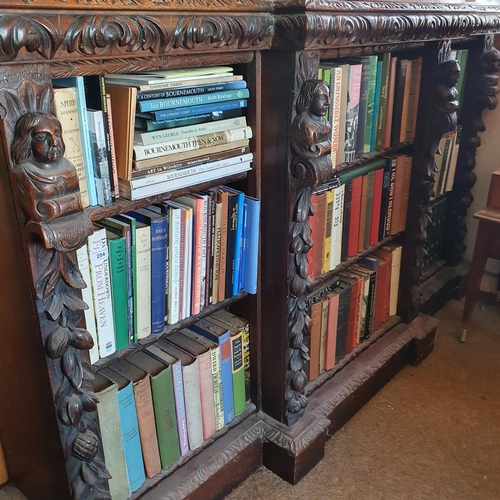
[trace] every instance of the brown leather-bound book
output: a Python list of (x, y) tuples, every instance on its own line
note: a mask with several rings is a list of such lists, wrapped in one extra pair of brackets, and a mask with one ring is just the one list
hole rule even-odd
[(400, 229), (402, 214), (403, 199), (404, 193), (405, 174), (406, 156), (404, 155), (398, 155), (396, 158), (396, 169), (394, 193), (394, 198), (392, 208), (390, 231), (389, 234), (394, 235), (398, 233)]
[(406, 140), (411, 140), (415, 138), (416, 132), (416, 126), (418, 113), (418, 109), (420, 89), (423, 57), (418, 57), (418, 58), (411, 60), (412, 70), (412, 76), (410, 86), (410, 92), (408, 116), (406, 131)]
[(310, 359), (308, 376), (309, 380), (313, 380), (318, 377), (319, 373), (320, 338), (321, 332), (322, 302), (317, 302), (311, 305), (311, 321), (309, 329), (309, 334), (310, 338), (309, 345), (309, 351)]
[(406, 131), (409, 112), (410, 98), (410, 89), (412, 77), (412, 71), (413, 67), (411, 61), (407, 61), (405, 78), (404, 85), (403, 98), (401, 114), (401, 120), (399, 138), (399, 142), (401, 143), (405, 142), (406, 138)]
[(324, 242), (325, 237), (326, 225), (327, 192), (318, 193), (316, 197), (316, 208), (314, 230), (315, 232), (314, 245), (312, 250), (313, 254), (313, 271), (312, 275), (313, 279), (318, 277), (322, 274)]
[(397, 62), (396, 74), (394, 90), (393, 105), (392, 121), (390, 146), (400, 143), (400, 134), (402, 119), (403, 105), (405, 86), (407, 68), (408, 64), (408, 60), (404, 59), (398, 59)]
[(410, 184), (412, 169), (412, 162), (413, 158), (410, 156), (405, 156), (404, 175), (403, 180), (402, 195), (401, 208), (398, 227), (398, 232), (404, 231), (406, 227), (406, 219), (408, 207)]
[(331, 292), (325, 300), (328, 300), (328, 317), (326, 337), (325, 348), (325, 370), (329, 370), (333, 368), (335, 364), (336, 341), (338, 317), (339, 295), (337, 292)]
[(144, 459), (144, 463), (147, 477), (150, 478), (159, 473), (161, 469), (161, 464), (156, 429), (150, 379), (149, 374), (126, 360), (116, 360), (110, 366), (111, 369), (126, 379), (132, 381), (137, 414), (141, 445)]

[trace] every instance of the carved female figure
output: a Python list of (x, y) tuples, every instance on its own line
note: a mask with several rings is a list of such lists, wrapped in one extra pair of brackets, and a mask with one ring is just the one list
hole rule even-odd
[(12, 159), (15, 165), (13, 173), (20, 191), (20, 202), (28, 217), (34, 221), (43, 222), (52, 220), (60, 216), (78, 212), (83, 209), (79, 192), (79, 186), (77, 174), (73, 165), (64, 157), (65, 147), (62, 137), (61, 127), (59, 122), (55, 116), (37, 112), (24, 114), (16, 123), (15, 137), (12, 144), (11, 153)]
[(331, 127), (329, 122), (324, 118), (329, 108), (330, 103), (329, 94), (329, 89), (326, 83), (321, 80), (307, 80), (303, 84), (296, 102), (296, 108), (297, 114), (292, 125), (292, 146), (296, 153), (305, 158), (317, 158), (331, 152), (331, 142), (330, 137)]

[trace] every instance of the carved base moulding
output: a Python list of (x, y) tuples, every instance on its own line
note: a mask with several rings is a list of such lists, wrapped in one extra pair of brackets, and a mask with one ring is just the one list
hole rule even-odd
[(263, 464), (278, 475), (293, 484), (299, 481), (323, 456), (326, 439), (333, 434), (406, 364), (417, 364), (432, 351), (438, 323), (436, 319), (421, 314), (409, 324), (399, 324), (374, 343), (354, 360), (319, 387), (308, 398), (308, 403), (303, 417), (293, 425), (288, 426), (273, 419), (265, 414), (261, 414), (265, 442)]

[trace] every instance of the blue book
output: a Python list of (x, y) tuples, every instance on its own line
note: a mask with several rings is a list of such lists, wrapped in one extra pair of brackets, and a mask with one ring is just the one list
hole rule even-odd
[(375, 151), (376, 145), (378, 118), (380, 110), (380, 96), (381, 92), (382, 72), (383, 61), (377, 61), (377, 73), (374, 100), (373, 122), (372, 131), (371, 142), (371, 146), (370, 150), (371, 152)]
[(245, 99), (249, 97), (249, 89), (238, 89), (204, 94), (188, 95), (163, 99), (157, 99), (137, 102), (138, 111), (143, 112), (155, 111), (191, 106), (229, 101), (237, 99)]
[(245, 272), (244, 263), (246, 259), (246, 254), (247, 232), (248, 210), (248, 206), (245, 201), (243, 208), (243, 212), (242, 235), (241, 253), (240, 264), (240, 268), (238, 288), (239, 290), (243, 290), (243, 284), (244, 276)]
[(132, 382), (108, 368), (103, 368), (99, 373), (118, 384), (118, 403), (121, 429), (125, 455), (125, 459), (130, 490), (132, 493), (140, 488), (146, 479), (139, 432), (135, 401), (133, 390)]
[(129, 215), (151, 227), (151, 334), (158, 334), (163, 332), (165, 325), (165, 306), (166, 284), (166, 268), (168, 237), (168, 219), (162, 214), (144, 208), (128, 212)]
[(245, 241), (245, 245), (244, 260), (242, 264), (243, 273), (242, 288), (246, 293), (255, 294), (257, 291), (257, 275), (259, 251), (259, 236), (260, 214), (260, 200), (245, 195), (245, 204), (247, 207), (247, 225)]
[(166, 120), (176, 118), (192, 116), (215, 112), (227, 110), (247, 107), (247, 99), (235, 100), (195, 106), (191, 106), (160, 111), (156, 111), (145, 113), (141, 113), (137, 116), (152, 119), (157, 121), (162, 120)]
[(201, 319), (196, 323), (189, 326), (188, 328), (219, 345), (221, 362), (222, 393), (224, 413), (224, 422), (226, 425), (232, 421), (235, 415), (234, 410), (233, 382), (232, 369), (232, 361), (230, 337), (230, 330), (214, 324), (205, 319)]
[(243, 221), (244, 193), (240, 191), (230, 188), (224, 186), (223, 189), (229, 193), (228, 204), (227, 235), (226, 270), (226, 274), (225, 299), (240, 293), (239, 284), (239, 280), (241, 256), (242, 235)]
[(76, 87), (78, 119), (80, 126), (80, 135), (83, 153), (84, 164), (90, 205), (98, 205), (96, 184), (93, 182), (94, 176), (94, 158), (92, 150), (91, 138), (88, 119), (85, 92), (84, 81), (82, 76), (71, 77), (58, 79), (53, 80), (53, 85), (57, 87)]
[(180, 87), (169, 89), (162, 89), (137, 92), (137, 102), (148, 100), (157, 99), (164, 99), (174, 97), (193, 95), (203, 94), (228, 90), (243, 89), (247, 87), (246, 81), (243, 80), (233, 81), (205, 84), (197, 86)]

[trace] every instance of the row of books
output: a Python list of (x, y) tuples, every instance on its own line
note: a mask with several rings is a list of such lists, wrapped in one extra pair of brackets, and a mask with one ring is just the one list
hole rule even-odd
[(397, 144), (412, 140), (415, 136), (422, 64), (422, 57), (407, 59), (386, 53), (379, 56), (374, 55), (366, 57), (344, 59), (332, 62), (322, 62), (318, 76), (330, 84), (330, 109), (328, 115), (332, 132), (332, 163), (334, 167), (345, 162), (351, 162), (367, 153), (383, 150)]
[(310, 219), (311, 228), (314, 245), (308, 255), (309, 262), (308, 275), (313, 279), (332, 270), (342, 262), (382, 240), (389, 235), (394, 235), (405, 230), (412, 165), (412, 157), (407, 155), (393, 155), (378, 159), (357, 168), (353, 168), (339, 175), (333, 184), (323, 185), (312, 194), (312, 202), (314, 214)]
[(79, 265), (86, 282), (93, 285), (84, 290), (84, 299), (89, 306), (86, 315), (87, 328), (95, 340), (95, 345), (90, 354), (93, 362), (152, 334), (162, 334), (166, 323), (172, 324), (200, 312), (207, 306), (238, 294), (241, 290), (256, 294), (260, 201), (228, 187), (221, 187), (185, 196), (104, 219), (95, 224), (94, 233), (89, 236), (87, 246), (78, 251)]
[(118, 168), (120, 194), (132, 200), (250, 170), (249, 140), (252, 136), (252, 131), (243, 115), (249, 95), (246, 82), (241, 75), (233, 75), (233, 67), (225, 66), (154, 71), (149, 73), (106, 75), (105, 80), (113, 102), (127, 103), (127, 119), (116, 126), (126, 130), (114, 131), (130, 140), (127, 154), (117, 160), (126, 168)]
[(109, 481), (111, 496), (114, 500), (125, 500), (144, 483), (146, 477), (150, 478), (177, 462), (181, 457), (198, 448), (237, 416), (244, 412), (250, 394), (249, 323), (223, 309), (204, 319), (120, 360), (115, 361), (97, 373), (94, 380), (94, 389), (99, 401), (97, 406), (106, 465), (112, 477)]
[[(55, 113), (62, 126), (62, 133), (66, 148), (65, 156), (74, 164), (78, 174), (83, 204), (108, 206), (118, 197), (137, 199), (250, 170), (249, 140), (252, 136), (252, 130), (242, 115), (249, 93), (247, 86), (241, 75), (233, 75), (232, 67), (221, 67), (158, 71), (151, 74), (100, 75), (82, 76), (53, 80)], [(140, 91), (143, 80), (163, 82), (155, 91)], [(139, 127), (152, 127), (152, 131), (135, 131), (136, 122)]]
[(460, 143), (462, 127), (458, 125), (455, 130), (444, 134), (441, 139), (439, 145), (439, 149), (435, 157), (437, 171), (435, 175), (435, 184), (431, 199), (436, 198), (453, 189)]
[(402, 246), (392, 242), (343, 270), (330, 285), (331, 291), (311, 305), (311, 316), (309, 344), (310, 359), (308, 369), (309, 380), (313, 380), (325, 371), (331, 370), (338, 362), (358, 344), (366, 340), (387, 321), (389, 317), (396, 314), (401, 262)]

